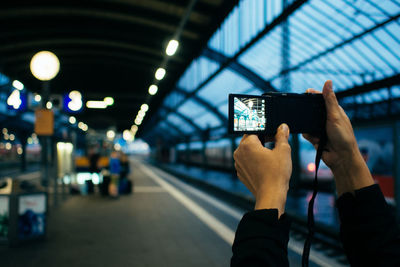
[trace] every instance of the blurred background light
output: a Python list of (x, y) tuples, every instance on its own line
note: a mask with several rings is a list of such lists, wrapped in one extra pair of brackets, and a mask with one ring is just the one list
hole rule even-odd
[(19, 90), (14, 90), (10, 95), (7, 100), (7, 104), (15, 109), (19, 109), (22, 103)]
[(158, 80), (162, 80), (164, 77), (166, 73), (166, 70), (163, 68), (158, 68), (155, 74), (155, 78)]
[(105, 103), (109, 106), (113, 105), (114, 103), (114, 99), (111, 97), (105, 97), (104, 100)]
[(41, 100), (41, 96), (38, 94), (37, 93), (34, 97), (34, 99), (36, 102), (40, 102)]
[(150, 95), (155, 95), (157, 93), (158, 89), (157, 85), (152, 85), (150, 86), (148, 91)]
[(46, 104), (46, 108), (48, 109), (52, 109), (53, 105), (52, 102), (48, 101)]
[(82, 95), (79, 91), (75, 90), (74, 90), (70, 92), (66, 98), (65, 96), (64, 102), (67, 108), (67, 112), (68, 111), (76, 112), (82, 109), (83, 104), (82, 99)]
[(30, 69), (33, 76), (40, 80), (45, 81), (51, 80), (52, 79), (58, 74), (60, 67), (60, 63), (57, 57), (54, 53), (47, 51), (41, 51), (34, 55), (31, 60), (30, 65)]
[(20, 81), (16, 80), (14, 80), (12, 84), (13, 87), (19, 90), (23, 90), (24, 88), (23, 82), (22, 84)]
[(113, 130), (108, 130), (106, 134), (107, 138), (107, 139), (112, 140), (114, 139), (116, 134), (115, 133)]
[(75, 124), (76, 122), (76, 118), (74, 116), (70, 116), (69, 118), (69, 122), (72, 124)]
[(148, 111), (149, 107), (147, 104), (142, 104), (141, 106), (141, 110), (145, 111), (146, 113)]
[(170, 40), (167, 46), (166, 50), (166, 54), (169, 56), (171, 56), (175, 54), (179, 45), (179, 42), (176, 40)]
[(103, 101), (88, 101), (86, 102), (86, 106), (87, 108), (96, 109), (103, 109), (107, 108), (108, 105)]

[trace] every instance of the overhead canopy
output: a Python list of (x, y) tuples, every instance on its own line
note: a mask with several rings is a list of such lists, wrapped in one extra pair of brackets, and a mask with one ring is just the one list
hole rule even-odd
[[(29, 61), (35, 53), (42, 50), (50, 50), (59, 57), (61, 65), (60, 73), (50, 84), (51, 94), (61, 94), (78, 89), (86, 100), (101, 100), (109, 95), (115, 99), (115, 104), (105, 110), (86, 110), (76, 118), (87, 123), (91, 128), (100, 129), (115, 126), (120, 130), (130, 128), (141, 105), (146, 102), (150, 105), (148, 118), (180, 76), (192, 59), (196, 57), (223, 19), (238, 1), (226, 0), (200, 0), (196, 1), (180, 0), (173, 1), (143, 0), (49, 1), (45, 0), (32, 1), (2, 1), (0, 12), (0, 71), (12, 79), (18, 79), (31, 91), (40, 93), (42, 84), (31, 75), (29, 68)], [(175, 37), (179, 35), (180, 46), (177, 54), (169, 58), (166, 68), (167, 72), (165, 79), (160, 82), (158, 95), (150, 98), (147, 88), (155, 81), (154, 74), (165, 58), (165, 49), (169, 40)], [(178, 30), (187, 16), (187, 20), (184, 24), (180, 35)], [(194, 3), (193, 9), (188, 8)]]
[[(179, 142), (201, 138), (203, 134), (215, 131), (215, 136), (225, 136), (226, 132), (229, 93), (241, 93), (258, 95), (265, 91), (304, 92), (308, 88), (321, 89), (327, 79), (333, 80), (335, 89), (343, 106), (348, 107), (350, 118), (359, 119), (350, 109), (356, 105), (379, 103), (400, 97), (400, 0), (365, 0), (361, 1), (343, 0), (334, 1), (312, 0), (263, 1), (241, 0), (210, 39), (200, 55), (193, 61), (165, 99), (157, 114), (146, 125), (144, 136), (151, 142), (156, 136), (159, 123), (168, 124), (171, 132), (175, 129), (182, 132), (185, 136), (178, 136), (174, 141)], [(363, 117), (374, 116), (389, 116), (392, 111), (386, 107), (380, 107), (378, 112), (365, 113)], [(194, 125), (189, 126), (185, 123), (177, 120), (170, 124), (172, 117), (184, 117)], [(169, 134), (163, 131), (163, 136)]]

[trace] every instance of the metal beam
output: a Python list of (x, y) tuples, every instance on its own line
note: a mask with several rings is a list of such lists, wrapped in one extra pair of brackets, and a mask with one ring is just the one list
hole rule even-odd
[[(176, 140), (183, 139), (187, 137), (187, 136), (183, 131), (179, 129), (179, 127), (173, 123), (167, 120), (164, 120), (164, 124), (165, 122), (169, 127), (169, 131), (173, 130), (174, 131), (179, 135), (171, 135), (175, 141)], [(159, 133), (159, 128), (157, 127), (152, 129), (154, 130), (152, 132), (151, 130), (147, 136), (150, 136), (155, 133)], [(165, 132), (161, 135), (165, 136)]]
[[(233, 60), (227, 68), (229, 68), (253, 83), (257, 87), (261, 89), (265, 92), (272, 91), (277, 91), (275, 87), (268, 81), (264, 79), (260, 76), (245, 66), (240, 63), (236, 60)], [(207, 47), (203, 50), (202, 55), (213, 61), (220, 63), (218, 64), (223, 64), (231, 59), (230, 58), (219, 52), (209, 47)]]
[[(357, 124), (364, 123), (364, 126), (371, 123), (376, 122), (393, 122), (400, 119), (400, 108), (394, 109), (395, 106), (400, 107), (400, 98), (393, 99), (389, 99), (377, 102), (361, 104), (354, 103), (343, 105), (344, 110), (347, 112), (353, 112), (354, 114), (353, 116), (349, 116), (353, 124)], [(389, 109), (385, 108), (389, 106)], [(379, 112), (375, 112), (379, 109)]]
[[(161, 23), (157, 20), (143, 17), (135, 16), (109, 10), (101, 10), (92, 8), (90, 9), (85, 9), (74, 7), (30, 7), (28, 8), (22, 8), (4, 9), (0, 10), (0, 17), (4, 20), (8, 20), (21, 17), (35, 17), (33, 16), (42, 17), (46, 16), (57, 17), (65, 16), (67, 17), (76, 16), (100, 19), (105, 19), (125, 23), (145, 26), (168, 32), (172, 34), (176, 31), (176, 26), (165, 22)], [(189, 39), (199, 39), (199, 35), (197, 33), (186, 30), (182, 31), (182, 36)]]
[[(187, 98), (191, 95), (192, 99), (196, 102), (203, 106), (209, 111), (215, 115), (216, 115), (223, 125), (227, 125), (228, 122), (226, 117), (215, 107), (210, 104), (210, 103), (199, 96), (197, 95), (192, 95), (188, 92), (180, 88), (176, 87), (175, 91), (185, 95), (185, 98)], [(180, 104), (176, 106), (180, 106), (182, 104)]]
[[(128, 42), (129, 41), (116, 41), (104, 39), (96, 38), (79, 38), (62, 38), (44, 39), (36, 41), (27, 41), (0, 46), (0, 53), (12, 53), (16, 50), (25, 50), (34, 47), (63, 46), (67, 47), (80, 46), (85, 46), (106, 47), (114, 49), (128, 50), (133, 52), (137, 52), (141, 54), (145, 54), (152, 55), (159, 57), (164, 55), (163, 51)], [(183, 60), (182, 58), (173, 56), (171, 60), (182, 62)]]
[(163, 106), (162, 108), (166, 110), (169, 113), (173, 113), (175, 114), (189, 124), (198, 131), (201, 132), (203, 131), (198, 125), (193, 122), (193, 120), (181, 113), (176, 110), (172, 109), (168, 107)]
[[(149, 57), (148, 55), (138, 54), (134, 54), (130, 52), (124, 50), (118, 51), (112, 51), (106, 48), (95, 49), (87, 47), (89, 48), (71, 48), (57, 49), (56, 52), (58, 57), (61, 58), (80, 57), (80, 59), (90, 58), (94, 58), (103, 59), (106, 61), (110, 59), (113, 59), (125, 62), (129, 62), (131, 64), (141, 64), (156, 65), (159, 61), (156, 59), (159, 57)], [(19, 53), (18, 55), (12, 54), (6, 54), (1, 56), (0, 62), (7, 64), (11, 64), (20, 63), (26, 64), (26, 62), (30, 60), (33, 55), (32, 51), (27, 53)]]
[(392, 86), (395, 85), (400, 85), (400, 74), (399, 74), (394, 75), (394, 76), (374, 81), (370, 83), (356, 86), (350, 89), (336, 93), (336, 95), (338, 99), (350, 96), (358, 95), (359, 94), (369, 92), (374, 90)]

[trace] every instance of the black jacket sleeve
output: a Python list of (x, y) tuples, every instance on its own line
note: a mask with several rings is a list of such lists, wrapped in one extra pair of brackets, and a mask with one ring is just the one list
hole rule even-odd
[(400, 266), (400, 233), (399, 228), (393, 215), (382, 194), (378, 185), (372, 185), (356, 191), (354, 195), (349, 193), (343, 194), (337, 201), (337, 205), (341, 222), (340, 235), (343, 245), (349, 261), (352, 266)]
[(290, 222), (284, 213), (278, 220), (278, 209), (263, 209), (249, 212), (245, 214), (239, 224), (232, 249), (233, 253), (231, 260), (231, 266), (250, 266), (254, 267), (261, 266), (288, 266), (287, 248), (289, 237)]

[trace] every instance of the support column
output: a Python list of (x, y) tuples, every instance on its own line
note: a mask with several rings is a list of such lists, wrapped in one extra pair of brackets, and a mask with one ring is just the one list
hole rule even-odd
[(201, 155), (202, 153), (202, 167), (205, 168), (206, 168), (208, 163), (207, 160), (206, 150), (207, 140), (203, 139), (202, 142)]
[[(42, 152), (42, 184), (48, 191), (49, 179), (49, 163), (48, 159), (49, 153), (49, 139), (51, 139), (47, 136), (41, 136), (40, 139)], [(47, 103), (49, 99), (50, 93), (49, 81), (45, 81), (43, 82), (42, 83), (42, 108), (46, 108), (46, 103)]]
[(205, 168), (207, 167), (208, 163), (207, 159), (206, 150), (207, 142), (209, 141), (210, 137), (210, 128), (208, 127), (202, 134), (202, 152), (201, 150), (202, 158), (202, 167)]
[(51, 174), (53, 177), (53, 191), (54, 189), (53, 196), (53, 203), (54, 207), (57, 207), (58, 203), (58, 197), (59, 199), (58, 192), (58, 158), (57, 147), (57, 143), (54, 137), (54, 136), (49, 138), (50, 140), (50, 145), (51, 151), (50, 156), (51, 154), (50, 162), (51, 170)]
[(28, 136), (24, 133), (23, 133), (18, 136), (21, 144), (22, 152), (20, 160), (20, 170), (21, 172), (25, 172), (27, 168), (26, 156), (27, 138)]
[(188, 164), (190, 161), (190, 140), (188, 137), (186, 140), (186, 152), (185, 150), (186, 157), (185, 164)]
[(400, 219), (400, 121), (396, 121), (394, 124), (393, 129), (393, 133), (394, 164), (394, 176), (393, 174), (394, 180), (394, 197), (396, 205), (396, 216), (399, 221)]

